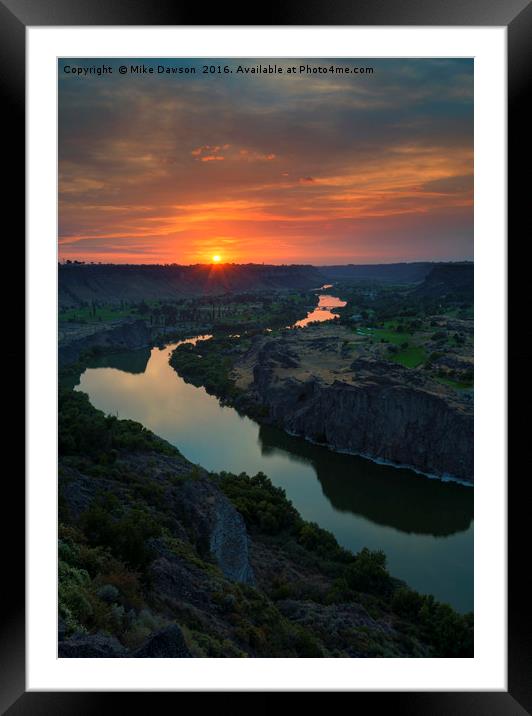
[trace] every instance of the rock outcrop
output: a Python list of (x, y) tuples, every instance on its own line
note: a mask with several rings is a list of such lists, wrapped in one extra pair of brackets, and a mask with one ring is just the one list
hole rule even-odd
[(297, 359), (291, 346), (284, 341), (272, 341), (263, 345), (257, 353), (250, 393), (251, 397), (243, 408), (250, 408), (250, 402), (261, 409), (261, 422), (276, 424), (288, 432), (326, 445), (335, 450), (352, 452), (374, 459), (411, 467), (426, 474), (452, 477), (466, 481), (473, 481), (473, 406), (469, 396), (461, 397), (428, 379), (421, 373), (390, 362), (361, 358), (352, 362), (350, 375), (328, 382), (312, 377), (302, 380), (280, 370), (289, 361), (292, 365)]
[(58, 351), (59, 365), (67, 365), (77, 361), (82, 353), (88, 349), (95, 348), (104, 350), (131, 349), (143, 348), (152, 342), (152, 328), (143, 320), (139, 319), (112, 326), (104, 326), (100, 329), (81, 337), (61, 340)]
[(146, 643), (141, 647), (132, 653), (131, 656), (137, 658), (190, 658), (192, 655), (185, 642), (181, 628), (176, 623), (171, 625), (151, 635)]
[[(117, 463), (132, 474), (140, 473), (147, 489), (151, 481), (155, 489), (163, 489), (174, 536), (180, 539), (191, 539), (202, 557), (213, 560), (228, 579), (250, 585), (254, 585), (254, 575), (249, 559), (249, 538), (243, 518), (219, 488), (206, 477), (207, 473), (202, 471), (193, 479), (186, 479), (190, 473), (191, 464), (180, 456), (168, 456), (155, 453), (135, 454), (124, 452), (118, 456)], [(98, 495), (104, 493), (114, 495), (124, 506), (133, 503), (128, 488), (112, 477), (100, 476), (98, 480), (62, 463), (60, 478), (60, 498), (63, 509), (67, 511), (69, 519), (77, 521), (90, 506)], [(179, 475), (184, 479), (180, 485), (170, 481)], [(154, 543), (155, 551), (160, 552), (159, 545)]]
[(248, 584), (254, 584), (254, 576), (249, 560), (248, 536), (243, 518), (221, 491), (219, 490), (206, 478), (187, 482), (182, 488), (182, 509), (188, 524), (193, 526), (197, 542), (204, 551), (213, 557), (225, 576), (232, 580)]

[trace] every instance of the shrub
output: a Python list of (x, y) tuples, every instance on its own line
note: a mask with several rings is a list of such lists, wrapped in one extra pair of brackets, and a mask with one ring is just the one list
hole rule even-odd
[(392, 610), (402, 617), (413, 620), (417, 619), (420, 609), (423, 604), (423, 598), (416, 592), (406, 587), (400, 587), (394, 594), (391, 604)]
[(346, 567), (344, 574), (347, 583), (350, 588), (357, 591), (367, 592), (384, 596), (390, 594), (392, 590), (392, 582), (389, 574), (386, 568), (386, 556), (382, 550), (372, 551), (364, 547), (356, 556), (353, 562)]
[(58, 603), (59, 615), (64, 619), (68, 633), (81, 630), (82, 625), (92, 616), (93, 610), (89, 593), (90, 579), (88, 573), (84, 570), (73, 567), (63, 560), (59, 560), (58, 569)]
[(298, 543), (310, 551), (316, 553), (324, 559), (343, 562), (351, 561), (352, 557), (351, 553), (339, 546), (333, 534), (319, 527), (316, 523), (303, 522), (298, 534)]
[(238, 475), (222, 472), (218, 484), (237, 509), (243, 516), (248, 528), (257, 530), (274, 535), (285, 529), (292, 529), (301, 522), (298, 514), (292, 504), (286, 497), (285, 491), (281, 488), (275, 487), (262, 472), (252, 477), (244, 473)]
[(81, 517), (81, 523), (85, 533), (91, 544), (106, 546), (121, 560), (133, 567), (143, 567), (149, 560), (152, 555), (147, 543), (150, 538), (160, 536), (163, 528), (151, 516), (141, 509), (135, 508), (130, 509), (124, 516), (117, 518), (102, 504), (95, 502)]
[(445, 657), (456, 657), (473, 656), (473, 614), (460, 615), (448, 605), (437, 602), (431, 595), (423, 597), (424, 601), (419, 613), (419, 620), (423, 628), (425, 636), (433, 645), (437, 655)]
[(449, 605), (438, 602), (430, 595), (422, 595), (406, 587), (401, 587), (395, 593), (390, 604), (393, 611), (416, 626), (422, 638), (432, 645), (436, 656), (445, 657), (464, 657), (473, 655), (473, 614), (462, 615), (454, 611)]
[(294, 647), (299, 657), (306, 658), (319, 658), (324, 656), (322, 649), (317, 639), (305, 629), (298, 627), (296, 630), (294, 641)]
[(152, 450), (166, 454), (179, 455), (179, 451), (168, 443), (155, 435), (138, 423), (131, 420), (120, 420), (114, 416), (105, 416), (103, 412), (91, 407), (87, 394), (62, 388), (59, 392), (59, 455), (79, 455), (95, 458), (103, 464), (112, 464), (116, 459), (118, 449), (139, 450)]
[(119, 592), (117, 588), (113, 585), (109, 584), (105, 584), (97, 590), (97, 596), (103, 601), (109, 604), (116, 602), (119, 596)]
[(109, 564), (110, 570), (102, 573), (96, 580), (99, 584), (103, 583), (116, 588), (119, 594), (119, 602), (128, 608), (143, 609), (144, 603), (141, 591), (141, 587), (138, 574), (130, 571), (120, 562), (113, 560), (113, 564)]

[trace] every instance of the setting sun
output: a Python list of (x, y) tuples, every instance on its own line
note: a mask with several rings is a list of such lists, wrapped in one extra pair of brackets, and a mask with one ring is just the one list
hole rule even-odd
[(213, 263), (220, 263), (221, 259), (222, 258), (218, 255), (214, 255), (212, 258)]

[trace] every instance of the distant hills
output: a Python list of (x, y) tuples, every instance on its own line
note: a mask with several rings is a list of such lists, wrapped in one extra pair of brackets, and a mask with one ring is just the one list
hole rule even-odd
[(320, 267), (320, 271), (327, 279), (335, 281), (342, 280), (376, 281), (380, 282), (403, 283), (417, 283), (422, 281), (435, 265), (433, 262), (414, 262), (412, 263), (377, 264), (358, 265), (354, 264), (326, 266)]
[(237, 264), (214, 266), (203, 264), (189, 266), (173, 265), (142, 265), (64, 264), (59, 266), (59, 303), (61, 307), (77, 306), (93, 300), (106, 303), (118, 303), (122, 301), (158, 300), (173, 299), (178, 297), (289, 288), (308, 289), (322, 285), (325, 280), (317, 267), (301, 265), (275, 266), (256, 264)]
[(416, 295), (436, 298), (443, 297), (451, 294), (469, 301), (473, 301), (474, 289), (474, 266), (472, 262), (465, 262), (461, 263), (440, 264), (434, 265), (423, 281), (415, 290)]
[[(306, 265), (227, 264), (216, 266), (201, 264), (188, 266), (176, 265), (137, 265), (69, 263), (60, 265), (58, 274), (59, 304), (61, 308), (75, 307), (95, 301), (108, 304), (146, 300), (168, 300), (181, 297), (239, 292), (290, 289), (306, 290), (319, 287), (325, 283), (347, 280), (398, 283), (420, 283), (428, 281), (425, 291), (439, 291), (441, 286), (467, 280), (463, 269), (459, 269), (460, 279), (453, 271), (453, 266), (468, 267), (472, 277), (473, 264), (436, 264), (428, 262), (371, 265), (316, 266)], [(434, 279), (430, 279), (431, 273), (439, 269)]]

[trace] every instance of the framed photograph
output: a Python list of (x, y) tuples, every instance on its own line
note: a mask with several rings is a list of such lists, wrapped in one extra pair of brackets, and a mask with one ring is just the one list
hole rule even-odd
[[(24, 509), (26, 532), (9, 540), (14, 576), (2, 637), (2, 708), (9, 713), (100, 712), (112, 692), (150, 692), (348, 692), (406, 713), (532, 713), (530, 631), (520, 547), (527, 518), (519, 481), (508, 491), (507, 400), (507, 218), (525, 210), (525, 187), (506, 173), (525, 167), (524, 90), (529, 67), (532, 11), (525, 0), (506, 5), (389, 3), (299, 8), (294, 2), (258, 21), (215, 12), (204, 25), (195, 11), (131, 1), (94, 8), (84, 2), (0, 2), (5, 133), (14, 149), (7, 206), (25, 206), (27, 311), (26, 483), (10, 481), (8, 503)], [(522, 375), (527, 359), (522, 348), (510, 355)], [(523, 424), (512, 435), (526, 441)]]

